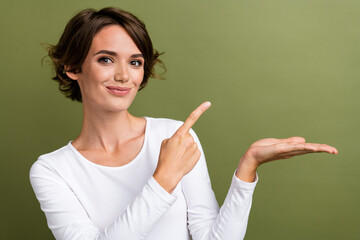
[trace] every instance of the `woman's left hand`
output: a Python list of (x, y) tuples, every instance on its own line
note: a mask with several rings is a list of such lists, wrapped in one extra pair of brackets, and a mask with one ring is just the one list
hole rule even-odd
[(310, 153), (325, 152), (325, 153), (336, 154), (338, 153), (337, 149), (328, 145), (324, 144), (312, 143), (306, 143), (304, 138), (300, 137), (290, 137), (292, 138), (282, 139), (268, 138), (259, 140), (252, 144), (241, 158), (237, 169), (236, 176), (240, 179), (247, 182), (253, 182), (255, 178), (256, 174), (256, 169), (261, 165), (268, 162), (281, 159), (285, 159), (290, 158), (294, 156)]

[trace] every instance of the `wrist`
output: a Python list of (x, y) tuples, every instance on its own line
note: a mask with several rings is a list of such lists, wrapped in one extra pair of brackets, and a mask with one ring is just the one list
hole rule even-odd
[(153, 178), (158, 182), (161, 187), (171, 194), (174, 190), (181, 179), (182, 178), (175, 177), (175, 175), (171, 174), (164, 172), (166, 173), (160, 172), (162, 171), (155, 170), (154, 175), (153, 173)]
[(245, 154), (240, 160), (236, 171), (236, 177), (243, 181), (248, 182), (254, 182), (254, 181), (256, 177), (256, 171), (259, 166), (255, 160)]

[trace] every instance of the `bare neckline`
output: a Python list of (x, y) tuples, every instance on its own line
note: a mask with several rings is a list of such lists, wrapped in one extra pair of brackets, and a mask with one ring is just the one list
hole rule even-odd
[(108, 169), (113, 169), (113, 170), (117, 169), (121, 169), (126, 168), (134, 164), (142, 155), (144, 151), (146, 144), (147, 144), (149, 123), (149, 117), (146, 116), (142, 117), (146, 120), (145, 129), (145, 134), (143, 144), (140, 151), (135, 158), (126, 164), (121, 166), (111, 167), (113, 166), (107, 166), (95, 163), (89, 160), (82, 155), (72, 144), (73, 139), (68, 142), (68, 147), (72, 150), (79, 160), (86, 163), (99, 168)]

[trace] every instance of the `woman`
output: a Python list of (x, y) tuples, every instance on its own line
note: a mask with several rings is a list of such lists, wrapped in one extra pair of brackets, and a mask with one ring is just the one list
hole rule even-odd
[(56, 74), (54, 78), (59, 82), (61, 91), (68, 97), (83, 103), (83, 125), (80, 135), (58, 150), (40, 156), (30, 169), (30, 180), (35, 193), (46, 216), (49, 227), (57, 239), (146, 239), (153, 240), (177, 239), (181, 240), (190, 239), (190, 234), (194, 240), (207, 239), (242, 239), (245, 234), (254, 189), (258, 179), (256, 169), (262, 164), (272, 160), (288, 158), (297, 155), (314, 152), (338, 153), (336, 149), (328, 145), (306, 143), (302, 137), (283, 139), (263, 139), (252, 144), (241, 159), (233, 177), (228, 194), (220, 210), (212, 190), (203, 151), (198, 138), (191, 128), (203, 112), (211, 106), (209, 102), (202, 103), (184, 122), (169, 119), (132, 116), (127, 110), (139, 90), (145, 86), (149, 77), (155, 77), (154, 67), (159, 61), (159, 53), (154, 50), (150, 39), (143, 23), (130, 13), (114, 8), (105, 8), (99, 11), (88, 9), (82, 11), (70, 20), (58, 44), (50, 48), (49, 55), (54, 63)]

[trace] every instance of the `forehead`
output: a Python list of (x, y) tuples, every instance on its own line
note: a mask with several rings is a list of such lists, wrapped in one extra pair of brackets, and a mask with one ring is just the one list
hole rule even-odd
[(94, 53), (101, 50), (108, 50), (124, 54), (128, 53), (129, 54), (140, 53), (140, 51), (130, 36), (124, 28), (118, 25), (111, 25), (103, 28), (94, 36), (89, 52), (90, 53)]

